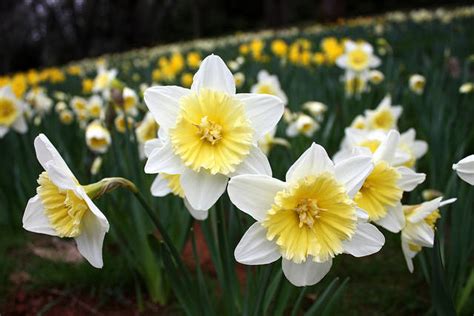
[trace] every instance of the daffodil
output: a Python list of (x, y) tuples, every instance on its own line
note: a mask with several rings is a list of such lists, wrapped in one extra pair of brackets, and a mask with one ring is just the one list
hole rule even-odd
[(466, 94), (470, 93), (474, 91), (474, 83), (470, 82), (469, 82), (462, 84), (459, 89), (459, 92), (462, 94)]
[(241, 88), (245, 82), (245, 76), (242, 72), (238, 72), (234, 74), (234, 77), (236, 88)]
[(94, 118), (102, 118), (104, 114), (104, 109), (103, 100), (100, 96), (96, 95), (92, 95), (89, 99), (87, 103), (87, 112), (89, 117)]
[(392, 105), (391, 96), (387, 95), (380, 103), (375, 110), (366, 110), (365, 114), (370, 129), (379, 129), (387, 131), (391, 129), (396, 129), (398, 120), (403, 110), (401, 106), (396, 105)]
[(104, 127), (100, 121), (96, 120), (91, 122), (86, 129), (86, 143), (89, 149), (94, 152), (99, 153), (105, 153), (108, 149), (111, 143), (111, 136), (109, 131)]
[(474, 155), (470, 155), (462, 159), (457, 163), (452, 166), (453, 170), (455, 170), (458, 176), (463, 180), (471, 185), (474, 185)]
[[(412, 191), (419, 184), (425, 180), (426, 175), (422, 173), (418, 173), (407, 167), (394, 165), (400, 134), (396, 131), (392, 129), (378, 147), (373, 154), (373, 158), (374, 168), (365, 180), (362, 186), (354, 199), (358, 206), (367, 212), (370, 220), (390, 231), (396, 233), (400, 231), (403, 226), (403, 221), (401, 201), (404, 192)], [(370, 149), (365, 148), (364, 153), (371, 155)]]
[(384, 237), (376, 227), (366, 222), (367, 216), (363, 210), (359, 210), (352, 199), (374, 167), (370, 156), (356, 155), (338, 164), (333, 164), (323, 147), (313, 143), (311, 147), (291, 166), (286, 175), (286, 182), (264, 175), (239, 175), (229, 181), (228, 191), (231, 201), (242, 211), (253, 217), (257, 221), (246, 232), (235, 249), (234, 255), (238, 262), (249, 265), (259, 265), (271, 263), (282, 257), (282, 268), (287, 279), (296, 286), (309, 286), (317, 283), (329, 272), (334, 257), (339, 254), (347, 253), (357, 257), (370, 255), (380, 250), (384, 243)]
[(164, 144), (151, 152), (145, 167), (145, 173), (180, 174), (180, 182), (187, 200), (195, 210), (207, 210), (214, 204), (224, 191), (229, 178), (242, 173), (258, 173), (271, 174), (271, 169), (266, 157), (257, 146), (257, 142), (267, 133), (273, 129), (283, 114), (284, 104), (278, 97), (264, 94), (236, 94), (234, 78), (222, 59), (214, 55), (210, 55), (203, 60), (199, 69), (195, 75), (191, 89), (174, 86), (158, 86), (147, 89), (144, 96), (146, 105), (160, 126), (159, 137)]
[(367, 80), (368, 82), (368, 73), (366, 72), (358, 73), (350, 71), (346, 71), (346, 72), (342, 79), (344, 83), (344, 87), (346, 96), (349, 97), (354, 96), (352, 95), (360, 96), (360, 94), (368, 90)]
[(407, 205), (403, 206), (404, 226), (401, 235), (401, 241), (402, 249), (409, 271), (413, 272), (414, 268), (412, 259), (421, 251), (422, 247), (433, 247), (434, 241), (435, 225), (437, 220), (441, 217), (439, 210), (440, 207), (456, 202), (455, 198), (443, 201), (441, 196), (430, 201), (422, 203), (418, 205)]
[(336, 61), (336, 63), (339, 67), (347, 70), (352, 72), (359, 73), (364, 72), (370, 69), (378, 67), (381, 63), (379, 58), (373, 54), (373, 47), (369, 43), (363, 42), (357, 43), (350, 40), (345, 41), (345, 50), (344, 55), (340, 56)]
[[(363, 130), (355, 128), (346, 128), (345, 133), (345, 137), (341, 145), (341, 150), (333, 157), (336, 161), (340, 159), (339, 157), (344, 157), (348, 156), (354, 147), (367, 147), (373, 154), (387, 136), (387, 132), (380, 130)], [(394, 155), (393, 164), (395, 166), (399, 166), (403, 165), (411, 168), (415, 166), (416, 161), (420, 158), (427, 152), (428, 146), (425, 141), (417, 140), (415, 139), (416, 133), (414, 129), (410, 129), (401, 135)]]
[[(184, 204), (186, 208), (193, 217), (198, 220), (205, 220), (208, 216), (208, 210), (198, 210), (192, 207), (188, 201), (185, 196), (184, 190), (181, 184), (181, 175), (175, 174), (160, 173), (156, 177), (153, 182), (150, 189), (151, 194), (156, 197), (162, 197), (167, 195), (171, 193), (172, 194), (183, 199)], [(147, 158), (155, 149), (160, 149), (164, 144), (158, 139), (152, 139), (145, 143), (144, 153)]]
[(372, 84), (377, 85), (383, 82), (384, 78), (385, 78), (383, 73), (381, 71), (377, 70), (371, 70), (368, 75), (369, 79)]
[(286, 130), (287, 136), (291, 137), (295, 137), (301, 134), (307, 137), (312, 137), (313, 135), (320, 127), (319, 123), (317, 122), (311, 117), (303, 113), (299, 113), (294, 121), (289, 124)]
[(35, 115), (39, 115), (42, 116), (50, 111), (52, 107), (53, 103), (52, 99), (47, 96), (44, 89), (36, 87), (29, 91), (25, 96), (25, 101), (29, 104)]
[(122, 96), (123, 102), (122, 106), (117, 107), (118, 112), (122, 112), (124, 111), (128, 114), (133, 116), (137, 115), (138, 111), (137, 112), (138, 97), (136, 93), (133, 89), (126, 87), (123, 89)]
[(415, 75), (411, 75), (409, 79), (409, 86), (410, 90), (417, 94), (421, 95), (423, 93), (426, 83), (426, 78), (419, 74), (413, 74)]
[(100, 269), (103, 265), (102, 252), (102, 247), (105, 234), (109, 229), (109, 223), (103, 214), (92, 201), (90, 195), (94, 194), (91, 186), (82, 186), (74, 176), (57, 150), (45, 135), (41, 134), (34, 141), (37, 159), (45, 170), (39, 175), (38, 182), (37, 194), (29, 200), (23, 218), (23, 227), (29, 231), (54, 236), (75, 238), (79, 252), (95, 267)]
[(291, 146), (289, 142), (286, 139), (282, 138), (275, 137), (276, 131), (276, 126), (272, 131), (268, 132), (263, 138), (258, 141), (258, 145), (264, 154), (268, 156), (269, 153), (272, 148), (276, 145), (280, 145), (288, 148), (289, 147)]
[(281, 88), (279, 80), (276, 75), (271, 75), (265, 70), (260, 70), (257, 76), (258, 82), (251, 87), (251, 93), (266, 94), (273, 95), (279, 97), (284, 103), (286, 105), (288, 101), (287, 97), (285, 93)]
[(10, 129), (12, 129), (20, 133), (24, 133), (28, 130), (28, 126), (25, 120), (24, 116), (24, 112), (26, 109), (26, 104), (22, 101), (17, 98), (8, 84), (7, 86), (0, 88), (0, 138), (2, 138), (7, 134)]
[(92, 92), (101, 92), (110, 88), (114, 79), (116, 78), (117, 74), (118, 73), (116, 69), (107, 69), (104, 65), (100, 65), (97, 70), (97, 74), (93, 82), (92, 87)]
[(324, 114), (327, 110), (327, 106), (324, 104), (320, 102), (314, 101), (308, 101), (303, 104), (302, 108), (310, 113), (313, 118), (320, 122), (322, 119)]

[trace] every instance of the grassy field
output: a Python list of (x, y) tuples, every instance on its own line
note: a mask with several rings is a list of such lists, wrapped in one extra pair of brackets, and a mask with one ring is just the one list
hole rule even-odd
[[(105, 177), (123, 176), (136, 184), (165, 227), (178, 249), (184, 248), (193, 278), (208, 293), (207, 302), (214, 306), (205, 314), (304, 314), (393, 315), (448, 314), (455, 310), (462, 316), (474, 313), (474, 214), (474, 190), (456, 176), (450, 165), (474, 152), (474, 92), (460, 93), (461, 84), (474, 81), (474, 9), (470, 8), (394, 13), (372, 18), (362, 18), (325, 26), (320, 25), (232, 36), (139, 50), (72, 63), (60, 68), (49, 68), (0, 78), (2, 84), (11, 83), (25, 100), (29, 91), (42, 86), (54, 106), (46, 110), (31, 105), (31, 113), (27, 113), (28, 131), (23, 135), (12, 130), (0, 139), (2, 171), (0, 177), (0, 312), (22, 314), (28, 311), (58, 312), (69, 302), (76, 313), (105, 313), (143, 311), (151, 313), (180, 314), (188, 311), (183, 305), (186, 299), (174, 282), (181, 276), (166, 263), (164, 250), (156, 241), (156, 229), (131, 194), (121, 190), (103, 197), (96, 203), (112, 224), (104, 244), (104, 268), (99, 270), (92, 267), (79, 256), (72, 241), (58, 243), (57, 239), (27, 232), (22, 229), (21, 219), (28, 199), (35, 194), (36, 180), (41, 169), (35, 158), (33, 139), (39, 133), (45, 133), (60, 152), (81, 183), (92, 183)], [(331, 157), (339, 150), (345, 129), (367, 109), (374, 109), (387, 94), (391, 95), (393, 104), (402, 106), (403, 110), (398, 122), (400, 133), (414, 127), (417, 139), (427, 141), (429, 150), (416, 163), (416, 170), (427, 174), (427, 179), (412, 192), (403, 194), (403, 204), (423, 203), (422, 191), (430, 189), (440, 191), (446, 197), (458, 197), (457, 203), (441, 210), (441, 219), (437, 222), (435, 247), (423, 249), (414, 260), (415, 270), (413, 274), (408, 271), (400, 245), (400, 235), (381, 229), (386, 238), (386, 245), (376, 254), (362, 258), (339, 256), (329, 274), (315, 286), (297, 289), (283, 279), (279, 263), (251, 270), (235, 263), (233, 250), (252, 220), (232, 206), (226, 197), (210, 213), (210, 218), (203, 222), (193, 221), (180, 200), (174, 196), (152, 197), (149, 191), (154, 176), (143, 173), (145, 160), (139, 158), (141, 141), (134, 131), (144, 117), (147, 110), (142, 97), (143, 85), (190, 85), (189, 76), (197, 71), (189, 52), (195, 52), (202, 58), (212, 53), (219, 55), (227, 62), (233, 73), (240, 73), (246, 78), (237, 91), (249, 92), (262, 68), (276, 76), (288, 98), (287, 108), (293, 113), (301, 112), (306, 101), (319, 101), (327, 106), (326, 112), (315, 119), (316, 129), (312, 135), (289, 137), (286, 131), (291, 122), (281, 120), (275, 136), (287, 139), (291, 147), (274, 145), (269, 155), (274, 177), (283, 179), (288, 168), (314, 141), (324, 146)], [(92, 80), (96, 77), (98, 63), (119, 71), (114, 88), (130, 87), (138, 95), (137, 112), (132, 124), (123, 131), (107, 113), (113, 102), (103, 104), (103, 123), (110, 132), (112, 141), (105, 153), (96, 153), (86, 145), (85, 129), (92, 117), (83, 118), (73, 107), (73, 96), (90, 97)], [(385, 77), (379, 84), (367, 79), (367, 89), (349, 95), (342, 70), (334, 62), (344, 39), (362, 40), (371, 44), (382, 63), (377, 68)], [(409, 80), (414, 73), (427, 79), (421, 94), (410, 89)], [(275, 39), (283, 40), (287, 46), (284, 53), (273, 46)], [(321, 43), (332, 37), (339, 46), (327, 48)], [(74, 117), (69, 124), (61, 115), (65, 109)], [(197, 242), (197, 259), (192, 250), (192, 242)], [(67, 108), (58, 110), (57, 104), (62, 102)], [(312, 309), (319, 301), (326, 306)], [(193, 264), (200, 258), (202, 269)], [(100, 158), (101, 167), (93, 171)]]

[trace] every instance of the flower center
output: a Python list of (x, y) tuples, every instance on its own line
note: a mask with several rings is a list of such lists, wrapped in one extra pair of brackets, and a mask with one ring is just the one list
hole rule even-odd
[(270, 85), (266, 84), (263, 84), (258, 87), (257, 93), (262, 94), (268, 94), (273, 95), (275, 94), (274, 90)]
[(357, 218), (353, 201), (348, 196), (344, 186), (337, 181), (332, 174), (323, 173), (316, 176), (308, 176), (301, 179), (290, 187), (277, 193), (272, 206), (262, 224), (267, 230), (267, 238), (271, 240), (275, 239), (280, 248), (282, 256), (297, 263), (305, 262), (308, 256), (312, 256), (314, 261), (323, 262), (343, 251), (342, 242), (351, 238), (355, 231)]
[(72, 190), (63, 190), (56, 186), (50, 179), (47, 172), (42, 172), (38, 179), (38, 184), (41, 185), (37, 188), (37, 192), (41, 200), (46, 215), (59, 237), (77, 237), (81, 232), (81, 221), (86, 212), (90, 210), (85, 201), (77, 196)]
[(375, 129), (379, 129), (388, 130), (393, 126), (394, 122), (394, 118), (392, 114), (389, 109), (383, 109), (385, 110), (381, 110), (374, 114), (374, 115), (372, 119), (372, 124)]
[(298, 204), (295, 210), (299, 217), (299, 228), (303, 227), (303, 225), (307, 225), (309, 227), (313, 227), (314, 222), (320, 217), (320, 211), (325, 211), (319, 207), (316, 200), (309, 198), (303, 198)]
[(193, 93), (180, 99), (180, 110), (175, 127), (170, 129), (170, 137), (174, 153), (180, 157), (185, 165), (198, 173), (202, 167), (212, 174), (227, 174), (235, 171), (235, 167), (243, 161), (250, 151), (253, 138), (253, 130), (247, 117), (243, 103), (235, 97), (222, 92), (202, 88), (198, 93)]
[(200, 139), (208, 141), (211, 145), (215, 145), (222, 137), (221, 132), (222, 134), (222, 127), (214, 122), (209, 120), (207, 116), (206, 116), (201, 119), (201, 123), (195, 126), (198, 128), (198, 134), (200, 135)]
[(376, 164), (374, 169), (370, 175), (368, 176), (360, 190), (355, 197), (354, 202), (368, 213), (370, 220), (378, 220), (386, 216), (388, 208), (395, 206), (398, 201), (400, 201), (403, 193), (402, 189), (398, 186), (397, 182), (400, 176), (396, 169), (388, 165), (388, 163), (381, 161)]
[(369, 57), (368, 54), (361, 49), (356, 49), (352, 51), (348, 54), (349, 67), (350, 66), (353, 70), (357, 71), (361, 71), (367, 68), (368, 64)]
[(12, 100), (5, 98), (0, 98), (0, 125), (4, 125), (9, 126), (15, 121), (19, 114), (17, 108)]
[(358, 146), (364, 147), (368, 148), (373, 154), (377, 150), (381, 143), (379, 140), (372, 139), (368, 139), (359, 143)]

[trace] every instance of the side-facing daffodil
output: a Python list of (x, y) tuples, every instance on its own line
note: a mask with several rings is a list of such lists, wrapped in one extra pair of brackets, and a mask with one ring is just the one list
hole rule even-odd
[(241, 210), (251, 216), (257, 221), (246, 232), (237, 246), (234, 253), (237, 261), (248, 265), (259, 265), (272, 263), (282, 257), (282, 268), (287, 279), (296, 286), (304, 286), (316, 284), (329, 272), (334, 257), (339, 254), (347, 253), (357, 257), (370, 255), (380, 250), (386, 239), (374, 225), (366, 222), (367, 214), (356, 206), (352, 199), (374, 167), (370, 156), (356, 155), (337, 164), (332, 163), (323, 147), (313, 143), (311, 147), (291, 166), (286, 175), (286, 182), (264, 175), (239, 175), (229, 181), (228, 191), (231, 201)]
[(271, 170), (267, 157), (257, 146), (257, 142), (273, 129), (282, 116), (284, 108), (283, 102), (276, 96), (265, 94), (236, 94), (234, 77), (222, 59), (214, 54), (204, 59), (194, 77), (191, 89), (174, 86), (156, 86), (146, 90), (144, 97), (147, 106), (160, 126), (159, 138), (163, 145), (156, 148), (151, 152), (145, 166), (145, 172), (153, 174), (159, 173), (180, 175), (180, 182), (187, 200), (195, 210), (208, 210), (224, 192), (229, 178), (239, 174), (256, 173), (271, 174)]
[(402, 106), (396, 105), (392, 105), (391, 95), (386, 95), (379, 104), (376, 109), (372, 110), (366, 110), (365, 114), (368, 123), (369, 129), (381, 129), (387, 131), (391, 129), (397, 129), (397, 123), (400, 116), (403, 110)]
[[(404, 166), (398, 166), (394, 165), (395, 157), (400, 137), (399, 131), (391, 130), (373, 154), (373, 158), (374, 168), (364, 182), (354, 199), (358, 206), (367, 212), (370, 220), (390, 231), (396, 233), (402, 229), (404, 224), (401, 200), (404, 192), (412, 191), (416, 186), (424, 181), (427, 176), (423, 173), (417, 173), (411, 169)], [(370, 149), (358, 147), (367, 154), (371, 154)]]
[(419, 253), (423, 247), (433, 247), (436, 221), (441, 217), (439, 210), (440, 207), (456, 202), (456, 198), (443, 201), (441, 197), (416, 205), (403, 205), (403, 212), (405, 220), (405, 224), (402, 230), (401, 237), (401, 241), (402, 249), (409, 271), (413, 272), (414, 268), (412, 260)]
[(37, 159), (45, 171), (39, 175), (38, 182), (37, 194), (29, 200), (23, 218), (23, 227), (29, 231), (54, 236), (75, 238), (79, 252), (95, 267), (100, 269), (103, 265), (102, 252), (103, 240), (109, 229), (109, 224), (106, 218), (90, 198), (95, 196), (97, 187), (93, 185), (82, 186), (75, 177), (57, 150), (44, 134), (39, 134), (34, 142)]

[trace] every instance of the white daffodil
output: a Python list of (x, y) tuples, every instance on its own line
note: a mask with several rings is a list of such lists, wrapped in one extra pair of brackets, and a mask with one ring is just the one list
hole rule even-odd
[(416, 140), (416, 131), (412, 128), (401, 134), (398, 149), (408, 154), (410, 159), (402, 164), (412, 169), (415, 165), (417, 160), (424, 156), (428, 150), (428, 146), (427, 142), (420, 140)]
[(126, 86), (123, 90), (123, 110), (122, 108), (118, 108), (119, 112), (124, 110), (129, 114), (135, 116), (138, 112), (137, 107), (138, 101), (138, 97), (135, 91), (134, 90), (127, 87)]
[(257, 142), (273, 129), (282, 116), (284, 108), (283, 102), (276, 96), (263, 94), (236, 94), (234, 78), (222, 59), (214, 54), (204, 59), (194, 77), (191, 90), (175, 86), (158, 86), (147, 89), (144, 97), (147, 106), (160, 126), (159, 138), (163, 145), (151, 151), (144, 172), (153, 174), (159, 173), (180, 175), (180, 182), (187, 200), (195, 210), (207, 210), (215, 203), (225, 190), (229, 178), (238, 174), (255, 173), (271, 174), (271, 168), (265, 155), (257, 146)]
[(403, 212), (405, 223), (401, 235), (401, 241), (402, 249), (409, 271), (413, 272), (414, 268), (412, 260), (423, 247), (433, 247), (434, 241), (435, 225), (437, 220), (441, 217), (439, 210), (440, 207), (456, 202), (456, 197), (442, 202), (442, 197), (439, 197), (430, 201), (422, 203), (418, 205), (403, 205)]
[(147, 112), (143, 119), (136, 128), (135, 132), (139, 146), (139, 153), (140, 159), (144, 159), (146, 157), (144, 151), (144, 147), (146, 142), (150, 140), (158, 138), (158, 133), (159, 127), (154, 118), (151, 112)]
[(368, 77), (371, 83), (375, 85), (377, 85), (383, 82), (384, 78), (385, 78), (383, 73), (381, 71), (377, 70), (371, 70), (368, 75)]
[(111, 143), (111, 136), (109, 131), (104, 127), (100, 121), (93, 121), (87, 126), (86, 131), (86, 143), (90, 150), (97, 153), (105, 153), (108, 149)]
[(81, 115), (88, 116), (88, 101), (85, 99), (84, 98), (75, 96), (75, 97), (72, 98), (70, 102), (71, 107), (76, 115), (80, 116)]
[(111, 86), (113, 81), (116, 77), (118, 73), (116, 69), (107, 69), (104, 65), (100, 65), (97, 69), (97, 74), (93, 82), (93, 86), (92, 91), (95, 92), (101, 92), (105, 90), (108, 90)]
[(369, 129), (381, 129), (387, 131), (391, 129), (397, 129), (397, 123), (400, 116), (403, 110), (401, 106), (397, 105), (392, 105), (391, 96), (387, 95), (380, 103), (375, 110), (366, 110), (365, 113), (369, 127)]
[(327, 106), (324, 104), (320, 102), (314, 101), (308, 101), (303, 104), (302, 109), (308, 111), (308, 112), (313, 118), (319, 122), (321, 122), (323, 118), (324, 114), (327, 110)]
[(295, 137), (301, 134), (305, 135), (307, 137), (312, 137), (313, 135), (320, 127), (319, 123), (317, 122), (311, 117), (303, 113), (299, 113), (294, 121), (289, 124), (286, 130), (287, 136), (291, 137)]
[(375, 226), (366, 222), (367, 214), (356, 207), (353, 198), (374, 166), (370, 156), (356, 155), (336, 165), (331, 161), (323, 147), (313, 143), (311, 147), (291, 166), (286, 175), (286, 182), (264, 175), (239, 175), (229, 181), (228, 192), (231, 200), (239, 209), (253, 217), (257, 221), (248, 229), (235, 249), (235, 257), (238, 262), (249, 265), (259, 265), (271, 263), (282, 257), (282, 268), (287, 279), (296, 286), (304, 286), (316, 284), (329, 272), (334, 257), (343, 252), (358, 257), (370, 255), (380, 250), (384, 243), (384, 237)]
[(28, 126), (25, 120), (24, 115), (24, 111), (26, 110), (26, 106), (23, 101), (19, 100), (15, 95), (12, 90), (10, 86), (5, 86), (0, 89), (0, 138), (2, 138), (7, 134), (10, 129), (12, 129), (20, 133), (24, 133), (28, 130)]
[(409, 86), (410, 90), (417, 94), (421, 95), (423, 92), (426, 84), (426, 80), (424, 76), (417, 74), (413, 74), (415, 75), (411, 75), (409, 79)]
[[(344, 140), (341, 145), (341, 150), (334, 155), (334, 160), (337, 161), (348, 156), (354, 147), (364, 147), (369, 149), (374, 154), (382, 142), (387, 136), (386, 132), (382, 130), (364, 130), (353, 128), (346, 128)], [(393, 161), (393, 166), (401, 166), (401, 165), (412, 168), (415, 166), (416, 161), (420, 158), (427, 152), (428, 146), (425, 141), (417, 140), (415, 139), (416, 133), (414, 129), (410, 129), (401, 135), (400, 138)]]
[(348, 98), (354, 95), (358, 96), (362, 93), (368, 90), (367, 80), (368, 82), (368, 73), (366, 72), (358, 73), (350, 71), (346, 71), (346, 72), (342, 79), (344, 83), (345, 93)]
[(288, 148), (289, 147), (291, 146), (289, 142), (286, 139), (282, 138), (275, 137), (276, 131), (276, 127), (266, 134), (263, 138), (258, 141), (258, 145), (264, 154), (268, 156), (269, 153), (272, 148), (276, 145), (280, 145)]
[(368, 129), (368, 123), (366, 118), (362, 115), (359, 115), (355, 117), (350, 126), (355, 129), (364, 130)]
[(241, 88), (245, 82), (245, 76), (242, 72), (238, 72), (234, 74), (234, 78), (235, 82), (237, 88)]
[[(150, 190), (152, 195), (156, 197), (162, 197), (167, 195), (171, 193), (176, 196), (182, 198), (186, 207), (190, 213), (195, 219), (200, 220), (205, 220), (208, 216), (208, 210), (198, 210), (192, 207), (186, 198), (183, 187), (181, 185), (181, 180), (180, 182), (181, 175), (175, 174), (160, 173), (154, 180), (151, 186)], [(144, 153), (147, 158), (155, 149), (160, 149), (163, 145), (161, 140), (156, 138), (145, 142)]]
[[(390, 231), (396, 233), (402, 229), (404, 224), (401, 201), (403, 193), (411, 191), (419, 184), (425, 180), (426, 175), (422, 173), (418, 173), (407, 167), (394, 165), (400, 134), (395, 130), (391, 130), (384, 139), (373, 154), (374, 169), (369, 175), (356, 195), (354, 199), (358, 206), (367, 212), (370, 220)], [(370, 155), (371, 153), (367, 148), (359, 147), (364, 153)]]
[(41, 134), (35, 138), (34, 144), (37, 158), (45, 171), (40, 174), (38, 180), (37, 194), (29, 200), (23, 217), (23, 226), (27, 231), (61, 237), (70, 237), (75, 239), (79, 251), (94, 267), (99, 268), (103, 267), (102, 252), (102, 247), (105, 234), (109, 229), (109, 224), (106, 218), (88, 196), (89, 187), (80, 185), (54, 146), (45, 135)]
[(89, 117), (96, 118), (102, 118), (104, 115), (104, 104), (103, 100), (100, 96), (96, 95), (92, 95), (89, 99), (87, 103), (87, 112)]
[(463, 94), (467, 94), (473, 92), (474, 90), (474, 83), (470, 82), (469, 82), (462, 84), (459, 89), (459, 93)]
[(47, 95), (44, 89), (36, 87), (32, 89), (26, 94), (25, 99), (28, 103), (35, 114), (42, 116), (50, 111), (54, 102)]
[(453, 170), (455, 170), (459, 177), (463, 180), (471, 185), (474, 185), (474, 155), (471, 155), (464, 158), (457, 163), (452, 166)]
[(287, 97), (285, 93), (281, 88), (279, 80), (276, 75), (271, 75), (265, 70), (260, 70), (257, 76), (258, 82), (251, 87), (251, 93), (262, 94), (267, 94), (276, 96), (280, 98), (286, 106), (288, 101)]
[(366, 71), (372, 68), (375, 68), (379, 66), (381, 62), (379, 58), (373, 54), (373, 47), (369, 43), (365, 42), (358, 43), (348, 40), (345, 43), (345, 50), (344, 54), (337, 59), (336, 63), (339, 67), (355, 73), (361, 73)]

